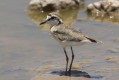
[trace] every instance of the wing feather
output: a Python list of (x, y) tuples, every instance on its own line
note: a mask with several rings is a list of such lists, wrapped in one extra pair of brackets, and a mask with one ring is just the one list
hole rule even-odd
[(60, 40), (61, 41), (72, 41), (79, 42), (84, 40), (88, 40), (87, 39), (84, 34), (81, 34), (83, 33), (72, 28), (67, 28), (69, 27), (65, 28), (67, 29), (60, 27), (61, 28), (54, 31), (53, 32), (56, 38)]

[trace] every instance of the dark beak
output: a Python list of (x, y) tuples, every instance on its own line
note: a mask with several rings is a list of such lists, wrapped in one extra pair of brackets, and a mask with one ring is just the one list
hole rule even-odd
[(42, 22), (41, 21), (40, 25), (44, 24), (48, 21), (46, 20)]

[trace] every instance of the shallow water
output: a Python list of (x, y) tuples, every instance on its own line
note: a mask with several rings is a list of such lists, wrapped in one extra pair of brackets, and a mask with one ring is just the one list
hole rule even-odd
[[(40, 73), (44, 73), (50, 71), (60, 70), (64, 70), (65, 64), (65, 57), (61, 46), (53, 39), (49, 33), (43, 30), (39, 29), (39, 27), (33, 22), (30, 19), (27, 13), (27, 10), (28, 4), (30, 0), (21, 0), (17, 1), (13, 0), (5, 1), (7, 0), (1, 0), (0, 7), (0, 59), (0, 80), (30, 80), (36, 76)], [(80, 28), (82, 32), (83, 32), (90, 36), (103, 41), (103, 44), (90, 44), (79, 47), (73, 47), (76, 56), (75, 57), (73, 68), (83, 71), (87, 73), (93, 78), (90, 79), (97, 80), (117, 80), (119, 77), (118, 78), (119, 72), (119, 57), (118, 53), (119, 47), (119, 42), (114, 41), (119, 37), (119, 25), (108, 22), (92, 21), (94, 20), (90, 19), (87, 20), (87, 16), (86, 11), (82, 10), (78, 12), (77, 17), (77, 18), (72, 25), (76, 28)], [(98, 1), (100, 0), (86, 0), (86, 5), (90, 2)], [(68, 48), (68, 50), (70, 56), (70, 51)], [(117, 52), (113, 51), (116, 50)]]

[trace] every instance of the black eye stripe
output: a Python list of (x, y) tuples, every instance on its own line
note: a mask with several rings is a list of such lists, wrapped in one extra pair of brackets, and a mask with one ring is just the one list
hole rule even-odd
[(50, 19), (55, 19), (57, 17), (53, 17)]
[(48, 16), (52, 16), (50, 13)]

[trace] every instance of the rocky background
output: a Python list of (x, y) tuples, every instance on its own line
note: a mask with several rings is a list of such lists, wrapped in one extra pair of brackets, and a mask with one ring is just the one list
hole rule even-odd
[(83, 1), (85, 0), (31, 0), (29, 4), (29, 10), (36, 11), (46, 11), (44, 12), (49, 11), (60, 10), (73, 9), (80, 6), (82, 3), (83, 5)]
[(103, 1), (93, 2), (95, 3), (90, 3), (87, 7), (87, 12), (93, 14), (93, 16), (98, 16), (103, 17), (108, 16), (110, 18), (117, 18), (115, 17), (119, 16), (119, 0), (101, 0)]

